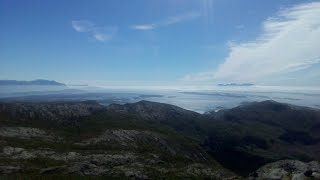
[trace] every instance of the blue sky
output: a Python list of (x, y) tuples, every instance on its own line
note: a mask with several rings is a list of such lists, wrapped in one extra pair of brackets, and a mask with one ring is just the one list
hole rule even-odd
[(67, 83), (81, 83), (93, 85), (108, 85), (112, 86), (123, 85), (190, 85), (214, 85), (220, 83), (237, 82), (241, 83), (246, 82), (265, 85), (288, 85), (311, 86), (320, 85), (320, 1), (298, 0), (161, 0), (138, 0), (134, 1), (116, 0), (54, 0), (31, 0), (27, 1), (17, 0), (0, 0), (0, 79), (16, 79), (20, 80), (43, 79), (49, 79)]

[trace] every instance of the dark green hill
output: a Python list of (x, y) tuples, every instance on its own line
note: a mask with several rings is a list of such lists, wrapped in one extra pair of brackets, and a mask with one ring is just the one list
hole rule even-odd
[[(228, 169), (245, 176), (254, 171), (264, 164), (282, 159), (296, 159), (304, 161), (315, 160), (320, 160), (320, 114), (319, 110), (289, 105), (271, 101), (248, 103), (231, 109), (201, 114), (183, 109), (173, 105), (144, 101), (122, 105), (114, 104), (104, 107), (93, 101), (86, 101), (82, 102), (30, 103), (0, 103), (0, 144), (3, 149), (0, 165), (11, 165), (10, 169), (20, 167), (19, 172), (33, 174), (45, 171), (43, 163), (50, 168), (57, 167), (56, 174), (67, 174), (121, 176), (140, 178), (149, 177), (184, 177), (225, 179), (234, 176)], [(35, 161), (35, 157), (41, 158)]]
[(219, 179), (236, 178), (235, 174), (224, 168), (202, 149), (199, 142), (185, 135), (185, 131), (193, 135), (193, 124), (202, 115), (174, 106), (144, 101), (133, 104), (102, 106), (93, 101), (84, 102), (30, 103), (6, 103), (0, 104), (0, 146), (3, 152), (0, 156), (0, 172), (7, 173), (31, 175), (44, 174), (77, 175), (116, 177), (123, 177), (139, 179), (152, 178), (202, 178)]
[(281, 159), (297, 159), (306, 161), (313, 160), (320, 160), (319, 148), (320, 146), (320, 111), (318, 110), (284, 104), (273, 101), (258, 102), (250, 103), (228, 110), (217, 112), (206, 113), (208, 120), (202, 123), (202, 127), (205, 129), (208, 136), (204, 144), (215, 158), (225, 166), (238, 172), (248, 172), (265, 163)]

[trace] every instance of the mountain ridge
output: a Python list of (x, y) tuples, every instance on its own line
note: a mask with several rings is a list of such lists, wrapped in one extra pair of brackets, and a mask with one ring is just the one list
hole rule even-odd
[[(229, 170), (242, 176), (246, 176), (263, 165), (283, 159), (295, 159), (305, 161), (320, 160), (320, 155), (317, 150), (320, 146), (320, 110), (298, 107), (271, 101), (255, 102), (216, 112), (201, 114), (168, 104), (145, 101), (120, 105), (115, 103), (108, 106), (99, 105), (96, 101), (83, 102), (31, 103), (0, 103), (0, 114), (1, 126), (0, 131), (1, 147), (7, 151), (18, 151), (7, 147), (22, 148), (25, 153), (43, 152), (39, 147), (48, 146), (53, 151), (57, 151), (55, 146), (60, 146), (59, 151), (65, 151), (91, 154), (95, 152), (102, 152), (112, 151), (116, 152), (129, 151), (143, 159), (140, 163), (146, 165), (150, 168), (151, 164), (147, 163), (145, 153), (156, 153), (166, 166), (152, 165), (152, 170), (143, 168), (138, 171), (142, 174), (152, 178), (154, 173), (163, 168), (172, 172), (180, 168), (193, 168), (190, 177), (200, 177), (200, 169), (209, 169), (204, 177), (217, 178), (217, 168), (226, 175), (217, 179), (227, 179), (234, 176)], [(29, 136), (48, 139), (45, 144), (24, 139)], [(84, 159), (78, 158), (67, 162), (78, 167), (82, 163), (88, 164)], [(90, 174), (106, 166), (95, 164), (91, 164)], [(122, 166), (133, 168), (129, 159), (130, 164), (123, 162)], [(14, 143), (9, 141), (8, 136), (16, 139)], [(71, 172), (67, 169), (62, 168), (64, 173)], [(42, 155), (47, 160), (51, 156)], [(22, 136), (24, 140), (22, 140), (16, 136)], [(162, 172), (163, 177), (169, 175)], [(29, 147), (24, 147), (26, 142)], [(30, 148), (34, 150), (26, 152)], [(172, 162), (178, 162), (179, 166)], [(174, 167), (170, 171), (168, 167)], [(76, 169), (76, 173), (82, 173)], [(124, 174), (127, 170), (121, 170)]]
[(66, 86), (65, 84), (57, 82), (58, 81), (50, 80), (39, 79), (35, 80), (27, 81), (9, 80), (0, 80), (0, 86), (11, 85), (27, 85), (25, 86), (34, 85), (39, 85), (56, 86)]

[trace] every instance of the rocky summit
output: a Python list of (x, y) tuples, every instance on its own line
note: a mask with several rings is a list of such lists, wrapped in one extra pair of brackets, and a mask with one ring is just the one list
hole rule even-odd
[(315, 179), (319, 178), (320, 169), (318, 161), (320, 160), (320, 114), (319, 110), (288, 105), (270, 101), (250, 103), (235, 108), (202, 114), (186, 110), (173, 105), (144, 101), (125, 105), (112, 104), (108, 106), (103, 106), (94, 101), (83, 101), (81, 102), (60, 102), (40, 103), (12, 102), (0, 103), (0, 171), (1, 175), (45, 176), (58, 175), (62, 177), (69, 177), (73, 176), (90, 177), (148, 179), (275, 179)]

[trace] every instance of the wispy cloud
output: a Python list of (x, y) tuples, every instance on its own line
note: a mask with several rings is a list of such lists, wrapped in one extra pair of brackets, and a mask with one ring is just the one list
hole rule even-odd
[(153, 24), (145, 24), (143, 25), (135, 25), (131, 26), (132, 29), (141, 30), (151, 30), (156, 28), (157, 26)]
[(91, 22), (86, 20), (83, 20), (79, 21), (71, 21), (71, 24), (75, 31), (76, 30), (78, 32), (88, 32), (93, 30), (94, 28), (94, 24)]
[(117, 31), (117, 27), (104, 27), (96, 26), (93, 22), (85, 20), (74, 20), (70, 22), (74, 30), (81, 33), (88, 33), (92, 36), (91, 37), (100, 42), (106, 42), (112, 39), (116, 33)]
[(172, 16), (159, 21), (147, 24), (138, 24), (130, 26), (131, 29), (140, 30), (150, 30), (162, 27), (167, 26), (174, 24), (180, 23), (193, 20), (201, 16), (202, 15), (198, 12), (188, 12), (190, 13), (181, 14), (176, 16)]
[[(210, 73), (198, 73), (185, 76), (189, 79), (195, 79), (229, 81), (252, 82), (257, 82), (270, 81), (270, 79), (279, 77), (284, 78), (287, 74), (299, 71), (304, 70), (320, 63), (320, 6), (320, 2), (312, 2), (298, 5), (282, 10), (275, 16), (269, 18), (261, 24), (263, 30), (260, 36), (253, 41), (239, 44), (233, 43), (230, 44), (230, 52), (223, 63), (219, 66), (217, 70)], [(304, 78), (303, 75), (296, 78)]]
[(92, 31), (93, 35), (94, 38), (99, 41), (104, 42), (111, 40), (117, 32), (118, 28), (116, 27), (109, 27), (107, 28), (96, 28)]

